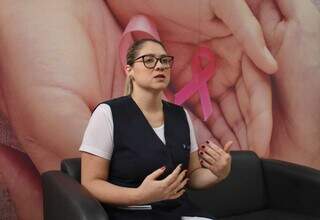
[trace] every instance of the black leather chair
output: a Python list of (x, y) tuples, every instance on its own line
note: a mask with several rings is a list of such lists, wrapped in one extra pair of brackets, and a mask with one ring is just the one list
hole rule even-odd
[[(229, 220), (283, 220), (287, 219), (294, 220), (311, 220), (320, 219), (320, 171), (288, 162), (266, 159), (259, 159), (256, 154), (250, 151), (235, 151), (231, 152), (232, 160), (232, 167), (230, 175), (224, 180), (215, 186), (207, 190), (193, 191), (190, 190), (187, 192), (195, 203), (214, 214), (218, 219)], [(79, 158), (63, 160), (61, 164), (61, 171), (48, 171), (42, 175), (44, 195), (44, 212), (45, 220), (109, 220), (108, 216), (101, 203), (94, 199), (88, 191), (79, 183), (81, 162)]]

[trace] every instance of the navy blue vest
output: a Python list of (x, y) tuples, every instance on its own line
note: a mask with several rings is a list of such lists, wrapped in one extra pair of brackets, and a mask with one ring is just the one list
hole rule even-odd
[[(162, 100), (164, 116), (164, 130), (166, 145), (162, 142), (153, 129), (136, 103), (131, 96), (124, 96), (103, 102), (109, 105), (111, 109), (114, 126), (114, 148), (110, 164), (108, 181), (119, 186), (132, 187), (138, 187), (147, 176), (162, 166), (166, 166), (166, 170), (159, 180), (164, 178), (168, 175), (181, 163), (184, 170), (188, 168), (190, 152), (190, 131), (186, 115), (182, 107), (166, 101)], [(194, 210), (186, 194), (185, 194), (176, 200), (169, 200), (153, 203), (152, 202), (153, 210), (149, 211), (143, 210), (136, 211), (128, 210), (122, 210), (105, 205), (111, 220), (134, 219), (160, 219), (167, 218), (180, 220), (182, 215), (187, 212), (193, 210), (193, 215), (199, 211)], [(203, 215), (199, 214), (199, 216), (209, 216)]]

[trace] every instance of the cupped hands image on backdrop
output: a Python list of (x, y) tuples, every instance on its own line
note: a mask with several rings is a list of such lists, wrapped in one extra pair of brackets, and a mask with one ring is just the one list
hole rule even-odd
[(215, 55), (216, 61), (215, 75), (207, 81), (213, 113), (204, 121), (199, 97), (197, 92), (183, 104), (191, 114), (199, 145), (209, 139), (221, 146), (232, 140), (231, 150), (254, 150), (260, 157), (284, 160), (320, 169), (320, 82), (320, 0), (248, 0), (244, 1), (194, 0), (180, 1), (106, 0), (32, 1), (2, 0), (0, 6), (0, 110), (1, 114), (0, 133), (0, 219), (42, 220), (42, 192), (40, 174), (48, 170), (59, 169), (61, 159), (81, 156), (78, 149), (93, 109), (100, 102), (123, 95), (125, 75), (119, 59), (118, 46), (122, 33), (130, 19), (137, 14), (143, 14), (155, 23), (162, 41), (175, 61), (167, 94), (171, 97), (185, 86), (192, 78), (191, 59), (199, 45), (209, 48)]

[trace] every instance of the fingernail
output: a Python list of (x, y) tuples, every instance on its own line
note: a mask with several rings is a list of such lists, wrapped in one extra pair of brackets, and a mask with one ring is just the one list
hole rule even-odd
[(206, 141), (207, 144), (209, 144), (209, 141)]
[(203, 162), (201, 159), (200, 161), (201, 165)]
[(203, 145), (200, 147), (205, 148), (205, 146)]
[(165, 166), (163, 166), (162, 165), (161, 170), (163, 170), (167, 167)]
[[(277, 63), (273, 56), (270, 52), (268, 48), (266, 47), (264, 47), (264, 52), (265, 56), (272, 66), (277, 67)], [(274, 73), (276, 70), (275, 68), (275, 70)]]
[(203, 155), (203, 152), (200, 152), (201, 155)]

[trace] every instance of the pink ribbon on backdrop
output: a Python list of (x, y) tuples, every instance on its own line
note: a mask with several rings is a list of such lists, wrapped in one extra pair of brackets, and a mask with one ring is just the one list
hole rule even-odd
[[(214, 55), (210, 49), (206, 47), (200, 47), (195, 54), (192, 59), (192, 80), (186, 85), (177, 93), (175, 94), (175, 98), (174, 103), (180, 105), (182, 104), (189, 98), (197, 91), (199, 91), (202, 109), (203, 110), (204, 120), (206, 121), (212, 112), (212, 107), (211, 103), (208, 89), (207, 85), (207, 81), (213, 76), (215, 68), (215, 62)], [(123, 67), (127, 66), (126, 65), (126, 55), (129, 48), (134, 42), (132, 33), (148, 35), (147, 36), (160, 41), (160, 38), (156, 27), (154, 23), (147, 17), (143, 15), (137, 15), (132, 17), (126, 27), (121, 37), (119, 45), (119, 50), (120, 60)], [(204, 68), (201, 67), (201, 60), (207, 59), (209, 64)]]
[[(175, 94), (175, 104), (181, 105), (188, 99), (196, 92), (199, 92), (202, 109), (203, 114), (205, 122), (213, 112), (212, 107), (210, 96), (207, 84), (207, 82), (213, 75), (215, 71), (215, 58), (213, 52), (209, 48), (205, 47), (199, 47), (192, 59), (191, 67), (192, 71), (192, 77), (191, 81)], [(206, 58), (207, 64), (203, 69), (200, 61), (204, 61)]]

